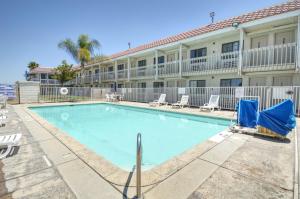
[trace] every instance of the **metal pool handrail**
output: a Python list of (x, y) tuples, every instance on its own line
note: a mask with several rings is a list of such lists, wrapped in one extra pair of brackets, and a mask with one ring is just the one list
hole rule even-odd
[(141, 189), (141, 170), (142, 154), (142, 144), (141, 135), (139, 132), (137, 135), (137, 146), (136, 163), (136, 189), (137, 195), (136, 195), (138, 199), (140, 199), (142, 198)]

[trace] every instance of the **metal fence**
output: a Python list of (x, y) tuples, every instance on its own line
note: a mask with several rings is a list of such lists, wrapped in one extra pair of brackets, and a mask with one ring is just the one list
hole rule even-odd
[(254, 98), (259, 99), (260, 107), (261, 110), (272, 106), (281, 102), (286, 99), (292, 99), (295, 104), (295, 111), (298, 116), (300, 113), (299, 104), (299, 100), (300, 86), (289, 86), (287, 87), (216, 87), (194, 88), (189, 87), (183, 88), (121, 88), (116, 91), (122, 95), (123, 95), (123, 99), (127, 101), (144, 102), (150, 102), (159, 98), (160, 94), (165, 93), (166, 95), (166, 101), (169, 103), (174, 103), (180, 100), (182, 95), (189, 95), (189, 105), (197, 107), (209, 102), (210, 95), (220, 95), (219, 104), (220, 108), (226, 110), (235, 110), (236, 104), (240, 98), (246, 99), (248, 98), (252, 99)]
[(40, 88), (39, 101), (42, 102), (57, 102), (78, 101), (86, 101), (103, 99), (105, 96), (105, 94), (110, 92), (110, 89), (93, 88), (89, 87), (64, 87), (67, 88), (68, 92), (64, 94), (64, 93), (61, 92), (62, 87), (48, 86), (41, 86)]
[(142, 102), (147, 103), (159, 98), (160, 94), (165, 93), (166, 95), (166, 101), (169, 103), (174, 103), (180, 100), (182, 95), (189, 95), (189, 105), (193, 107), (197, 107), (209, 102), (210, 95), (220, 95), (219, 106), (225, 110), (234, 110), (237, 103), (240, 98), (255, 98), (259, 99), (260, 110), (270, 107), (287, 99), (293, 99), (295, 106), (295, 111), (298, 116), (300, 115), (300, 86), (274, 87), (276, 86), (268, 87), (207, 87), (203, 88), (189, 87), (179, 88), (175, 87), (159, 88), (119, 88), (115, 91), (110, 88), (75, 87), (68, 87), (68, 93), (64, 95), (60, 93), (61, 87), (51, 87), (41, 86), (39, 98), (40, 102), (51, 102), (74, 101), (84, 101), (105, 99), (105, 95), (109, 93), (117, 93), (123, 96), (124, 101)]

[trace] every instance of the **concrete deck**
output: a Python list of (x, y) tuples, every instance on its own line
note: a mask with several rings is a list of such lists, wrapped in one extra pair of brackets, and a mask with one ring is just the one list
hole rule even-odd
[[(163, 181), (154, 184), (143, 189), (145, 199), (187, 198), (191, 199), (202, 198), (293, 198), (295, 189), (294, 170), (294, 132), (289, 136), (290, 142), (281, 142), (264, 138), (238, 134), (234, 134), (217, 143), (210, 141), (206, 150), (201, 147), (190, 150), (188, 155), (176, 157), (176, 161), (169, 162), (168, 167), (175, 167), (176, 171), (167, 176)], [(112, 175), (102, 176), (99, 172), (105, 163), (100, 164), (96, 161), (99, 157), (90, 155), (88, 161), (84, 158), (88, 152), (82, 146), (69, 146), (49, 130), (46, 125), (39, 123), (25, 110), (24, 106), (9, 107), (8, 122), (7, 126), (0, 128), (0, 133), (5, 134), (9, 132), (23, 132), (22, 144), (14, 155), (1, 161), (1, 177), (0, 198), (52, 198), (128, 198), (133, 198), (135, 194), (134, 182), (136, 173), (122, 174), (112, 171)], [(199, 113), (199, 109), (186, 109), (174, 111), (230, 118), (234, 116), (232, 112), (215, 111), (214, 113)], [(127, 181), (126, 185), (119, 185), (111, 183), (111, 179), (121, 178)], [(147, 176), (151, 177), (165, 173), (166, 169), (162, 168)], [(146, 104), (122, 102), (122, 104), (137, 106), (147, 106)], [(177, 168), (178, 162), (187, 162), (183, 167)], [(160, 107), (159, 109), (170, 111), (170, 107)]]

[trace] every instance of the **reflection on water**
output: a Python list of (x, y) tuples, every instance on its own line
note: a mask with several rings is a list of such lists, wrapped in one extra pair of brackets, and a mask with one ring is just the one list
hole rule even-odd
[(190, 122), (189, 121), (189, 120), (184, 118), (180, 118), (180, 121), (186, 123)]
[(163, 121), (167, 120), (166, 119), (165, 115), (160, 114), (158, 115), (160, 120)]
[(68, 120), (70, 115), (69, 114), (69, 113), (64, 112), (63, 114), (62, 112), (60, 116), (63, 121), (67, 121)]

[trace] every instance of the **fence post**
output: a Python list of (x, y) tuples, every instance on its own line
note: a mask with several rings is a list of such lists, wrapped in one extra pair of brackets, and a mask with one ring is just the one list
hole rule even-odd
[(241, 75), (242, 75), (242, 71), (243, 57), (243, 50), (244, 34), (244, 29), (241, 28), (240, 31), (240, 40), (239, 55), (239, 61), (238, 74)]
[(92, 102), (93, 98), (93, 87), (90, 87), (90, 99)]

